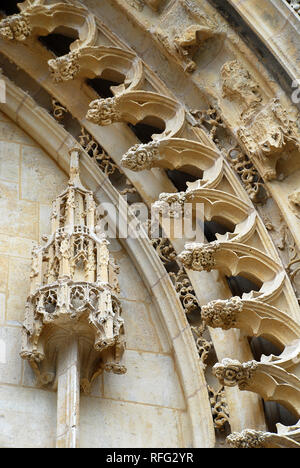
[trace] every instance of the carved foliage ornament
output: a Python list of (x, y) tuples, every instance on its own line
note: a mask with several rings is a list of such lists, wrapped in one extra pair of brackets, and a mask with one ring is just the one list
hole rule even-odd
[(215, 263), (215, 255), (220, 247), (217, 242), (213, 242), (208, 244), (204, 244), (196, 243), (186, 244), (185, 249), (178, 257), (179, 261), (187, 268), (197, 271), (210, 271), (214, 269)]
[(100, 99), (92, 101), (89, 106), (90, 108), (87, 114), (86, 118), (93, 123), (101, 126), (105, 126), (113, 124), (113, 123), (121, 121), (121, 114), (118, 107), (119, 106), (119, 102), (118, 98), (114, 97), (115, 98)]
[(0, 23), (0, 37), (7, 40), (11, 40), (24, 41), (28, 37), (29, 37), (32, 31), (28, 15), (24, 13), (20, 13), (4, 19)]
[(242, 311), (243, 307), (243, 301), (238, 297), (234, 297), (228, 300), (217, 300), (213, 301), (208, 304), (201, 307), (201, 316), (202, 318), (208, 326), (217, 327), (222, 327), (225, 331), (234, 327), (236, 323), (238, 314)]
[(214, 365), (213, 372), (218, 379), (221, 385), (232, 387), (238, 385), (241, 390), (246, 387), (249, 380), (250, 380), (257, 369), (257, 362), (251, 361), (241, 364), (239, 361), (230, 359), (226, 358), (228, 359), (223, 359), (222, 363), (218, 363)]
[(80, 55), (80, 51), (74, 51), (64, 56), (49, 60), (48, 64), (53, 78), (54, 82), (58, 83), (63, 81), (67, 81), (75, 78), (78, 74), (80, 70), (79, 59)]

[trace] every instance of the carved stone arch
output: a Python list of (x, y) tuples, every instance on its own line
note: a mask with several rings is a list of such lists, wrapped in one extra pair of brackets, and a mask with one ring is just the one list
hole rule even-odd
[(237, 296), (227, 300), (216, 300), (206, 305), (202, 306), (201, 311), (202, 319), (206, 322), (208, 326), (215, 328), (221, 327), (224, 331), (233, 328), (239, 328), (244, 331), (248, 336), (263, 336), (280, 346), (287, 346), (299, 339), (300, 333), (300, 325), (288, 315), (267, 303), (257, 300), (242, 299)]
[[(107, 71), (116, 72), (124, 76), (124, 82), (113, 88), (113, 93), (116, 95), (139, 88), (143, 80), (143, 66), (142, 62), (134, 53), (115, 47), (93, 46), (95, 47), (84, 47), (74, 54), (70, 54), (48, 61), (53, 78), (56, 83), (76, 78), (92, 78), (101, 77), (103, 72)], [(76, 72), (70, 73), (70, 66)]]
[(223, 167), (224, 169), (223, 159), (217, 151), (199, 142), (189, 140), (182, 138), (167, 138), (160, 140), (135, 146), (129, 149), (127, 153), (123, 156), (121, 163), (124, 167), (136, 172), (150, 169), (156, 167), (167, 169), (181, 169), (187, 166), (197, 168), (201, 186), (210, 187), (216, 186), (220, 181), (223, 176)]
[(23, 41), (29, 37), (40, 36), (45, 36), (51, 33), (60, 26), (68, 27), (74, 29), (78, 32), (79, 38), (72, 43), (70, 47), (71, 52), (75, 52), (83, 47), (91, 46), (95, 43), (97, 36), (97, 30), (94, 16), (90, 14), (88, 10), (84, 7), (78, 6), (71, 6), (64, 3), (59, 3), (52, 5), (35, 4), (30, 4), (25, 8), (23, 8), (21, 13), (6, 18), (0, 22), (0, 37), (4, 39)]
[(185, 112), (183, 108), (179, 103), (172, 99), (154, 92), (138, 91), (130, 91), (119, 96), (112, 98), (96, 100), (90, 104), (90, 108), (86, 116), (87, 120), (98, 125), (103, 126), (110, 125), (117, 122), (128, 122), (134, 125), (146, 119), (152, 119), (152, 123), (156, 119), (165, 123), (165, 130), (160, 134), (153, 134), (152, 139), (156, 141), (168, 137), (176, 136), (182, 131), (185, 124)]
[(255, 210), (245, 202), (234, 195), (230, 195), (220, 190), (204, 188), (197, 189), (191, 189), (177, 195), (171, 194), (161, 194), (158, 201), (154, 205), (159, 211), (167, 210), (167, 213), (173, 206), (180, 205), (182, 209), (187, 203), (195, 210), (198, 204), (203, 204), (203, 213), (205, 221), (210, 221), (214, 219), (221, 219), (227, 225), (234, 226), (233, 232), (226, 231), (226, 234), (216, 234), (217, 241), (233, 241), (241, 243), (245, 242), (253, 235), (256, 228), (257, 216)]
[[(169, 277), (166, 272), (149, 239), (138, 237), (137, 239), (131, 238), (124, 239), (123, 243), (126, 249), (140, 273), (157, 306), (160, 316), (173, 350), (175, 359), (178, 367), (188, 412), (192, 432), (193, 446), (198, 447), (213, 447), (215, 443), (215, 437), (208, 393), (204, 376), (195, 345), (194, 339), (186, 318), (182, 305)], [(42, 146), (59, 165), (66, 172), (69, 165), (69, 158), (68, 151), (74, 147), (75, 141), (48, 113), (38, 108), (32, 98), (26, 97), (24, 92), (7, 81), (7, 102), (4, 110), (10, 118), (37, 139), (42, 134), (43, 138), (39, 140)], [(81, 164), (82, 168), (82, 182), (94, 192), (96, 201), (102, 202), (109, 201), (115, 205), (119, 205), (119, 194), (101, 171), (96, 168), (90, 157), (86, 154), (82, 154)], [(127, 209), (125, 199), (120, 213), (123, 217)], [(17, 102), (19, 108), (17, 114), (15, 111)]]

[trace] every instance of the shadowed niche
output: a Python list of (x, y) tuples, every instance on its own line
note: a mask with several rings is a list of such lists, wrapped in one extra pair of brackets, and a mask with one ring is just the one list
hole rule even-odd
[(223, 235), (227, 233), (228, 232), (233, 233), (235, 228), (235, 226), (233, 225), (229, 225), (228, 222), (226, 226), (223, 220), (218, 220), (214, 218), (210, 221), (205, 221), (204, 224), (204, 234), (208, 242), (212, 242), (217, 240), (216, 234), (220, 234)]
[(252, 291), (259, 291), (261, 288), (263, 283), (258, 280), (259, 279), (254, 279), (246, 278), (246, 277), (242, 275), (238, 275), (236, 276), (226, 276), (226, 279), (228, 283), (228, 285), (233, 295), (233, 296), (237, 296), (241, 297), (245, 293), (249, 293)]
[(45, 36), (39, 36), (39, 40), (43, 45), (45, 47), (50, 51), (56, 56), (59, 57), (68, 54), (70, 51), (70, 46), (74, 41), (78, 39), (78, 32), (70, 28), (63, 27), (55, 29), (52, 33)]
[(125, 76), (122, 74), (114, 71), (108, 70), (104, 70), (100, 77), (89, 79), (86, 80), (86, 84), (92, 88), (100, 97), (105, 99), (110, 97), (114, 97), (114, 93), (112, 91), (111, 87), (116, 87), (125, 82)]
[(151, 116), (147, 116), (146, 118), (134, 125), (128, 122), (129, 127), (141, 142), (141, 143), (146, 144), (152, 141), (152, 134), (162, 134), (165, 130), (165, 122), (157, 117)]
[(1, 12), (5, 13), (6, 16), (8, 16), (19, 13), (20, 11), (18, 7), (17, 8), (17, 4), (21, 2), (21, 0), (16, 1), (12, 0), (1, 0), (0, 8), (0, 12)]

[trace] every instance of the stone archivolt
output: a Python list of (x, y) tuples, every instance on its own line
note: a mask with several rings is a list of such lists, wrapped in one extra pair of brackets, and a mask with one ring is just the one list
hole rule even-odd
[[(176, 169), (186, 166), (194, 167), (202, 171), (202, 178), (196, 183), (190, 184), (186, 192), (175, 194), (162, 194), (157, 205), (161, 207), (166, 204), (172, 207), (175, 203), (182, 210), (186, 203), (190, 203), (194, 206), (198, 203), (204, 203), (205, 208), (204, 213), (207, 220), (222, 218), (226, 222), (235, 226), (234, 231), (221, 235), (217, 235), (217, 241), (205, 244), (187, 244), (184, 251), (178, 256), (184, 267), (197, 271), (209, 271), (216, 269), (227, 275), (235, 275), (242, 274), (263, 284), (258, 292), (252, 291), (241, 298), (233, 298), (227, 301), (215, 301), (202, 308), (202, 320), (210, 326), (216, 328), (221, 327), (226, 330), (233, 328), (240, 328), (251, 336), (264, 336), (284, 350), (280, 356), (263, 357), (260, 363), (254, 362), (241, 364), (237, 361), (226, 361), (215, 368), (216, 375), (220, 378), (221, 385), (239, 385), (240, 389), (246, 389), (259, 393), (263, 398), (278, 401), (295, 412), (295, 397), (300, 398), (297, 393), (298, 379), (293, 373), (300, 357), (299, 339), (300, 335), (300, 325), (290, 317), (291, 311), (298, 311), (288, 278), (276, 255), (270, 253), (267, 247), (267, 237), (259, 219), (251, 206), (235, 195), (234, 183), (229, 174), (226, 163), (218, 164), (219, 155), (194, 142), (173, 138), (162, 140), (155, 144), (141, 145), (131, 149), (123, 156), (122, 165), (136, 171), (158, 167)], [(288, 436), (296, 440), (299, 432), (297, 428), (291, 434), (282, 436), (277, 435), (276, 443), (298, 445)], [(262, 391), (264, 385), (259, 383), (260, 379), (268, 379), (270, 386), (268, 393)], [(286, 312), (276, 307), (276, 303), (280, 304), (283, 296), (287, 302)], [(259, 249), (253, 247), (253, 237), (258, 235), (260, 240)], [(275, 444), (274, 440), (269, 437), (267, 442)], [(280, 378), (284, 379), (285, 384), (281, 387)], [(249, 381), (256, 383), (250, 387)], [(277, 374), (281, 377), (274, 381)], [(228, 182), (233, 188), (228, 189)], [(226, 188), (223, 180), (227, 181)]]
[(53, 202), (52, 219), (52, 233), (44, 246), (35, 248), (32, 255), (31, 286), (26, 306), (21, 356), (29, 361), (35, 371), (39, 383), (43, 385), (51, 384), (56, 386), (56, 375), (55, 364), (56, 356), (65, 339), (71, 334), (77, 336), (79, 342), (81, 361), (85, 364), (81, 373), (81, 386), (84, 391), (88, 391), (94, 378), (104, 370), (120, 374), (127, 370), (120, 362), (125, 347), (124, 326), (118, 294), (119, 290), (117, 278), (118, 268), (110, 257), (107, 240), (96, 235), (95, 230), (96, 208), (92, 193), (82, 186), (79, 178), (78, 165), (79, 149), (71, 152), (71, 165), (69, 187)]

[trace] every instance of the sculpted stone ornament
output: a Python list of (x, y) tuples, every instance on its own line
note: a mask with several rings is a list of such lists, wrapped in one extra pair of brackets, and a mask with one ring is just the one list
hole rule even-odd
[(233, 448), (265, 448), (265, 443), (267, 436), (265, 432), (247, 429), (240, 433), (234, 433), (230, 434), (227, 438), (227, 443)]
[(300, 448), (300, 444), (296, 441), (293, 440), (288, 437), (281, 435), (273, 433), (258, 431), (251, 429), (245, 429), (241, 433), (235, 432), (229, 435), (226, 440), (228, 445), (232, 448)]
[(159, 160), (160, 156), (159, 149), (161, 143), (154, 141), (146, 144), (138, 144), (132, 147), (126, 152), (122, 158), (121, 162), (122, 166), (133, 171), (137, 172), (145, 170), (149, 170), (154, 167), (155, 161)]
[(238, 61), (234, 60), (235, 61), (228, 62), (224, 64), (221, 70), (221, 75), (223, 82), (223, 96), (229, 99), (238, 100), (245, 108), (249, 113), (249, 108), (253, 108), (257, 106), (258, 103), (262, 101), (262, 97), (260, 93), (259, 86), (253, 79), (248, 71), (244, 69)]
[(178, 192), (176, 193), (164, 193), (160, 194), (158, 202), (157, 200), (153, 205), (153, 209), (157, 212), (161, 214), (170, 218), (181, 218), (185, 201), (185, 192)]
[(125, 348), (124, 329), (124, 322), (121, 316), (121, 306), (117, 295), (119, 288), (117, 279), (118, 269), (109, 254), (107, 240), (97, 235), (95, 230), (96, 208), (92, 193), (81, 185), (78, 162), (79, 150), (75, 149), (71, 153), (71, 161), (70, 178), (68, 188), (53, 202), (52, 231), (44, 246), (33, 249), (30, 293), (26, 306), (21, 356), (30, 362), (41, 385), (58, 385), (55, 364), (57, 354), (71, 335), (78, 340), (81, 368), (81, 388), (87, 392), (94, 378), (105, 370), (119, 374), (125, 373), (126, 369), (120, 362)]
[(102, 99), (95, 100), (91, 102), (89, 106), (90, 108), (87, 114), (86, 118), (93, 123), (101, 126), (105, 126), (113, 124), (113, 123), (121, 121), (121, 116), (118, 110), (118, 100), (117, 96), (112, 98)]
[(219, 248), (219, 244), (217, 242), (213, 242), (208, 244), (194, 243), (186, 244), (184, 251), (179, 254), (178, 259), (186, 268), (191, 269), (197, 271), (202, 271), (204, 270), (210, 272), (214, 267), (216, 262), (214, 257)]
[(16, 14), (6, 18), (0, 21), (0, 37), (7, 40), (11, 40), (24, 41), (28, 37), (29, 37), (32, 31), (28, 15), (23, 13), (19, 13), (21, 14)]
[(58, 58), (49, 60), (48, 63), (54, 82), (58, 83), (68, 81), (74, 79), (78, 74), (80, 70), (80, 66), (78, 61), (80, 56), (80, 51), (75, 51), (68, 54)]
[(250, 380), (257, 369), (257, 362), (251, 361), (242, 364), (238, 361), (227, 358), (223, 359), (222, 363), (217, 363), (213, 368), (213, 373), (218, 379), (221, 385), (232, 387), (238, 385), (241, 390), (245, 388), (249, 380)]
[(209, 303), (201, 307), (201, 316), (204, 322), (209, 326), (216, 328), (220, 327), (224, 330), (228, 330), (234, 327), (236, 323), (238, 314), (243, 310), (243, 301), (238, 297), (234, 297), (228, 300), (216, 300)]
[(252, 156), (256, 156), (262, 160), (273, 157), (282, 152), (289, 142), (290, 143), (299, 150), (300, 145), (299, 134), (295, 123), (290, 120), (278, 99), (273, 99), (268, 107), (258, 113), (253, 121), (250, 125), (243, 126), (239, 129), (238, 134)]

